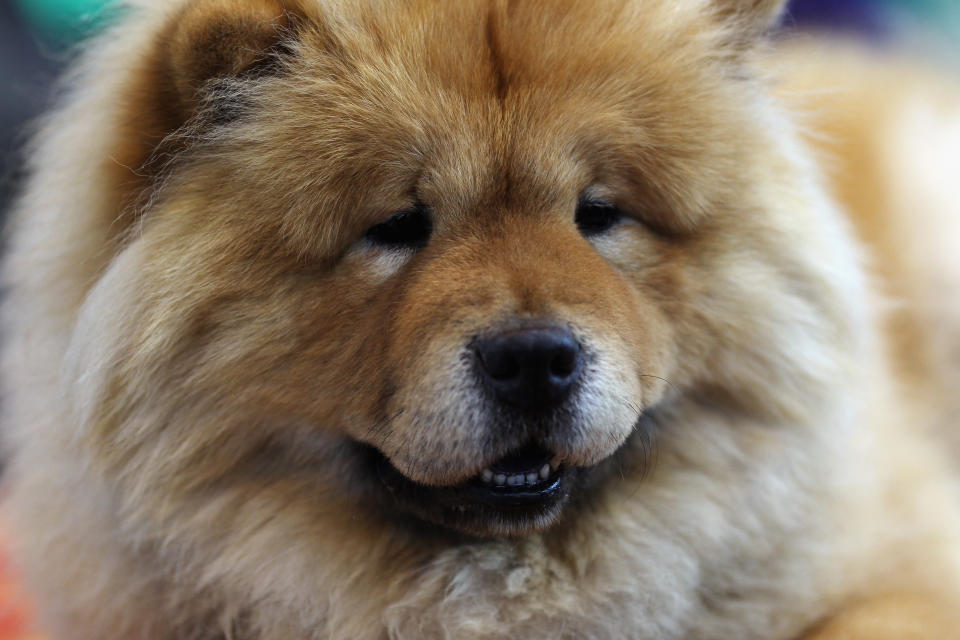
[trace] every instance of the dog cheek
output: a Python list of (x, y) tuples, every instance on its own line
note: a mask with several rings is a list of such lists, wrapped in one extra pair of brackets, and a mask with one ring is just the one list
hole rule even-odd
[[(98, 414), (103, 412), (111, 393), (110, 389), (120, 364), (145, 356), (150, 344), (141, 344), (140, 348), (135, 347), (137, 327), (141, 325), (145, 311), (144, 298), (140, 293), (145, 290), (141, 276), (146, 262), (146, 251), (143, 243), (134, 243), (116, 258), (88, 295), (82, 307), (64, 359), (63, 390), (81, 435), (93, 438)], [(131, 301), (139, 301), (139, 305), (131, 305)]]
[(509, 438), (503, 438), (496, 432), (490, 409), (472, 378), (472, 369), (464, 352), (465, 339), (454, 331), (421, 343), (416, 356), (407, 350), (387, 367), (397, 373), (391, 383), (394, 391), (387, 406), (382, 428), (376, 433), (374, 443), (407, 477), (425, 484), (454, 484), (479, 471), (479, 462), (491, 453), (491, 446), (508, 446)]

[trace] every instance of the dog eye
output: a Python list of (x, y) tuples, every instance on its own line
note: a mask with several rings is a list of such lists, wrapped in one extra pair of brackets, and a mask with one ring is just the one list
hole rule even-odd
[(581, 198), (577, 206), (575, 221), (580, 232), (585, 236), (597, 235), (606, 232), (616, 224), (622, 217), (621, 211), (613, 204), (609, 202), (595, 199)]
[(433, 224), (426, 205), (419, 204), (409, 209), (398, 212), (387, 220), (370, 228), (366, 233), (366, 238), (374, 244), (389, 248), (420, 249), (426, 246), (433, 230)]

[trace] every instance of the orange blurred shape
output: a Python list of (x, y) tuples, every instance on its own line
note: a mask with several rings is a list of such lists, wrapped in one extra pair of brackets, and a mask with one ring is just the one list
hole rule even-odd
[(32, 617), (27, 599), (18, 582), (7, 550), (6, 537), (0, 530), (0, 640), (44, 640), (32, 631), (31, 621)]

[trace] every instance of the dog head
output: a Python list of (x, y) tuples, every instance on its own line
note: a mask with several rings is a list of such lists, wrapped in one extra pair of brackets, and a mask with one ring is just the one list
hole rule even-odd
[(118, 202), (137, 202), (111, 261), (89, 294), (72, 340), (69, 383), (84, 445), (139, 504), (182, 505), (200, 492), (230, 492), (254, 482), (323, 484), (325, 498), (410, 515), (478, 535), (520, 534), (548, 527), (560, 518), (568, 501), (614, 463), (630, 468), (634, 441), (653, 438), (648, 418), (662, 407), (695, 398), (771, 420), (804, 416), (835, 375), (826, 350), (847, 337), (849, 310), (834, 267), (850, 259), (844, 238), (749, 61), (756, 38), (775, 21), (781, 2), (396, 2), (203, 1), (164, 15), (148, 56), (131, 64), (118, 154), (146, 176), (118, 195)]

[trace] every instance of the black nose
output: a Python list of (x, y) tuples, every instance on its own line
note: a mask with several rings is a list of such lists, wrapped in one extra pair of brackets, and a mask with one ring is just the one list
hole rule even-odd
[(477, 339), (474, 345), (481, 376), (489, 388), (503, 401), (522, 408), (541, 409), (560, 403), (567, 396), (580, 375), (582, 367), (581, 346), (568, 328), (548, 327), (506, 331)]

